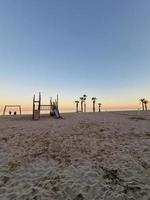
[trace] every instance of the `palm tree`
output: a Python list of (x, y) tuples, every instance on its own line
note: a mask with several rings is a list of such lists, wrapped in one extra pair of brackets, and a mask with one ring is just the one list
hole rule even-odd
[(87, 95), (85, 94), (83, 95), (84, 101), (84, 112), (86, 112), (86, 99)]
[(97, 99), (96, 97), (92, 97), (93, 105), (93, 112), (95, 112), (95, 103)]
[(101, 112), (101, 105), (103, 104), (99, 103), (98, 104), (99, 108), (99, 112)]
[(79, 101), (77, 100), (75, 101), (76, 105), (76, 112), (78, 112), (78, 107)]
[(142, 110), (144, 110), (144, 106), (145, 98), (142, 98), (139, 100), (142, 104)]
[(81, 112), (83, 112), (83, 106), (84, 98), (82, 97), (80, 97), (81, 103)]
[(147, 112), (147, 104), (150, 103), (146, 100), (144, 100), (145, 111), (146, 110)]

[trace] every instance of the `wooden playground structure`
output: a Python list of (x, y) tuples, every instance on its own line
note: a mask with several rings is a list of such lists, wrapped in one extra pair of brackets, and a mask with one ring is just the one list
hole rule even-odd
[[(5, 115), (8, 108), (18, 108), (19, 110), (20, 116), (21, 114), (21, 105), (5, 105), (3, 112), (3, 115)], [(15, 115), (18, 113), (15, 111), (14, 114)], [(11, 115), (11, 111), (9, 111), (10, 116)]]
[(39, 120), (40, 118), (41, 111), (49, 111), (49, 115), (51, 116), (55, 116), (57, 118), (61, 118), (59, 113), (58, 104), (58, 94), (57, 97), (53, 102), (52, 97), (50, 97), (50, 103), (48, 104), (41, 104), (42, 100), (41, 102), (41, 94), (39, 91), (39, 96), (38, 100), (36, 100), (35, 95), (34, 93), (33, 100), (33, 112), (32, 119), (35, 120)]

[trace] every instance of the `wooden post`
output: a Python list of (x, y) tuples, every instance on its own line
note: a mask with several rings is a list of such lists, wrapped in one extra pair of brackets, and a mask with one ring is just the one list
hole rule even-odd
[(41, 100), (41, 93), (39, 91), (39, 100), (38, 109), (40, 112)]
[(34, 121), (35, 115), (35, 95), (34, 93), (33, 100), (33, 113), (32, 118)]
[(5, 115), (6, 108), (6, 104), (3, 111), (3, 115)]
[(20, 116), (22, 114), (21, 110), (21, 106), (19, 106)]
[[(41, 103), (41, 94), (39, 91), (39, 98), (37, 102), (35, 99), (35, 94), (33, 97), (33, 114), (32, 118), (34, 121), (35, 117), (37, 119), (41, 118), (40, 117)], [(36, 104), (38, 104), (37, 107), (37, 109), (35, 108)]]
[(58, 93), (57, 95), (57, 109), (58, 107)]
[(39, 114), (38, 118), (40, 119), (40, 115), (41, 107), (41, 92), (39, 92), (39, 99), (38, 112), (38, 116)]

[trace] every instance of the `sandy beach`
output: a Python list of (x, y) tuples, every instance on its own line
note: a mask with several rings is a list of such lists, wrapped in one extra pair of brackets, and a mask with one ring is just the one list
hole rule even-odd
[(131, 111), (129, 112), (113, 112), (91, 113), (70, 113), (62, 114), (63, 119), (55, 119), (44, 116), (38, 121), (32, 121), (30, 116), (0, 116), (0, 199), (5, 200), (150, 200), (150, 111), (139, 113)]

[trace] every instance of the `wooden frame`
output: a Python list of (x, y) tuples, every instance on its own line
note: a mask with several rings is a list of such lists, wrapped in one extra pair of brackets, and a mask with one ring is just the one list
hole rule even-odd
[(3, 115), (5, 115), (7, 108), (15, 108), (15, 107), (19, 109), (20, 115), (22, 114), (21, 107), (21, 105), (5, 105), (3, 112)]
[(40, 115), (41, 111), (48, 110), (49, 112), (49, 114), (51, 114), (53, 109), (54, 104), (58, 109), (58, 96), (57, 94), (57, 99), (55, 99), (54, 103), (52, 100), (52, 96), (50, 99), (50, 104), (47, 105), (43, 104), (42, 106), (41, 101), (41, 94), (39, 91), (39, 99), (37, 100), (35, 99), (35, 95), (34, 93), (33, 100), (33, 113), (32, 118), (33, 120), (37, 120), (40, 119)]

